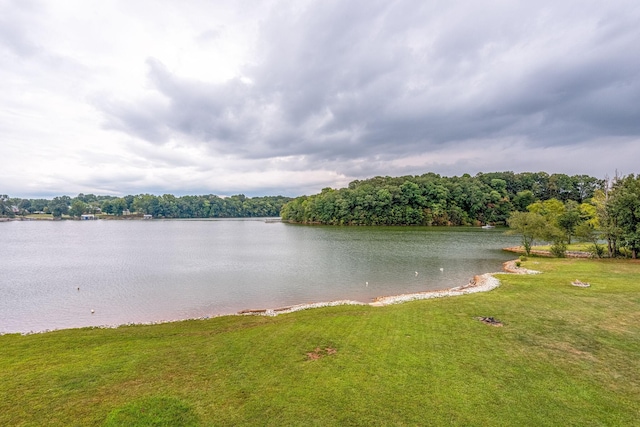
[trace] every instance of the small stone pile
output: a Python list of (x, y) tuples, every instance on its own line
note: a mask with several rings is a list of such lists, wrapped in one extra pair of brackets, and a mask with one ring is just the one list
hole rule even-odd
[(583, 282), (579, 280), (576, 279), (575, 281), (571, 282), (571, 283), (573, 286), (585, 288), (590, 287), (590, 284), (587, 282)]

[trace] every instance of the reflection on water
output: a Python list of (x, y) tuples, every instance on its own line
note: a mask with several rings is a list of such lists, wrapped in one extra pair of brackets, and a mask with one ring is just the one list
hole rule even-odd
[(275, 308), (299, 303), (351, 299), (367, 302), (377, 296), (417, 292), (465, 284), (475, 274), (499, 270), (502, 262), (513, 257), (499, 248), (518, 244), (517, 238), (507, 236), (500, 230), (483, 230), (478, 228), (360, 227), (301, 226), (253, 220), (162, 221), (46, 221), (0, 223), (0, 238), (4, 245), (0, 262), (0, 332), (21, 332), (74, 327), (146, 322), (227, 314), (248, 308)]

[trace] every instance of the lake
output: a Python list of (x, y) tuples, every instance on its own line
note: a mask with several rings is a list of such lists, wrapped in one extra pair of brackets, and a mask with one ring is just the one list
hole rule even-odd
[(415, 227), (353, 227), (305, 226), (254, 219), (227, 220), (73, 221), (19, 221), (0, 223), (1, 254), (0, 259), (0, 333), (40, 331), (65, 328), (136, 323), (203, 317), (235, 313), (243, 309), (276, 308), (296, 304), (347, 299), (368, 302), (378, 296), (411, 293), (464, 285), (476, 274), (499, 271), (503, 262), (514, 257), (500, 248), (519, 244), (519, 239), (499, 229)]

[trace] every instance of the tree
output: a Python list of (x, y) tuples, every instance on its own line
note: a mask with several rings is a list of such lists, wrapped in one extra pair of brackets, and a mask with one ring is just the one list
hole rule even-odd
[(520, 234), (522, 239), (522, 244), (527, 255), (530, 255), (532, 245), (535, 240), (543, 238), (547, 232), (548, 223), (542, 215), (534, 212), (522, 212), (516, 211), (511, 213), (507, 221), (510, 228), (509, 233), (512, 234)]
[(69, 215), (73, 217), (81, 217), (84, 212), (85, 212), (87, 208), (87, 204), (82, 201), (83, 200), (77, 199), (73, 201), (69, 210)]
[(571, 239), (575, 232), (576, 227), (582, 222), (578, 205), (575, 201), (569, 200), (565, 205), (565, 211), (556, 217), (556, 222), (561, 231), (563, 232), (566, 239), (566, 244), (571, 244)]
[(5, 217), (13, 217), (14, 215), (9, 199), (8, 195), (0, 195), (0, 217), (4, 216)]
[(531, 212), (537, 213), (546, 218), (549, 223), (555, 223), (558, 217), (566, 211), (565, 207), (563, 203), (555, 198), (551, 198), (543, 201), (538, 201), (534, 203), (526, 208)]
[(59, 218), (63, 215), (68, 213), (69, 207), (71, 200), (69, 196), (59, 196), (50, 201), (48, 206), (49, 210), (53, 215), (55, 217)]
[(618, 180), (614, 183), (611, 197), (608, 204), (609, 208), (609, 214), (615, 219), (615, 223), (618, 229), (621, 241), (626, 248), (630, 250), (632, 258), (637, 259), (640, 248), (640, 175), (636, 176), (632, 174), (628, 176)]
[(593, 224), (585, 221), (583, 222), (576, 228), (575, 233), (576, 237), (581, 241), (588, 242), (592, 244), (590, 251), (592, 255), (598, 258), (602, 258), (604, 254), (604, 247), (598, 243), (600, 236)]
[(520, 211), (526, 211), (528, 206), (536, 202), (534, 194), (531, 190), (525, 190), (517, 193), (516, 197), (513, 200), (513, 204), (516, 209)]
[(596, 190), (592, 199), (595, 208), (597, 219), (597, 225), (603, 236), (607, 241), (608, 255), (610, 257), (614, 257), (618, 252), (618, 243), (620, 231), (617, 225), (617, 220), (612, 212), (611, 193), (611, 184), (608, 177), (604, 181), (605, 183), (601, 190)]

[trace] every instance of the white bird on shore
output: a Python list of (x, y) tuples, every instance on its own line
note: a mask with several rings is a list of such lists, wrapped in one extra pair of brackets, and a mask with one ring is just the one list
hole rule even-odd
[(94, 314), (94, 309), (91, 309), (91, 313)]
[(416, 277), (420, 274), (416, 271), (415, 274)]
[(366, 287), (368, 287), (368, 281), (365, 282)]
[(440, 267), (441, 268), (439, 269), (442, 273), (444, 270), (444, 268)]

